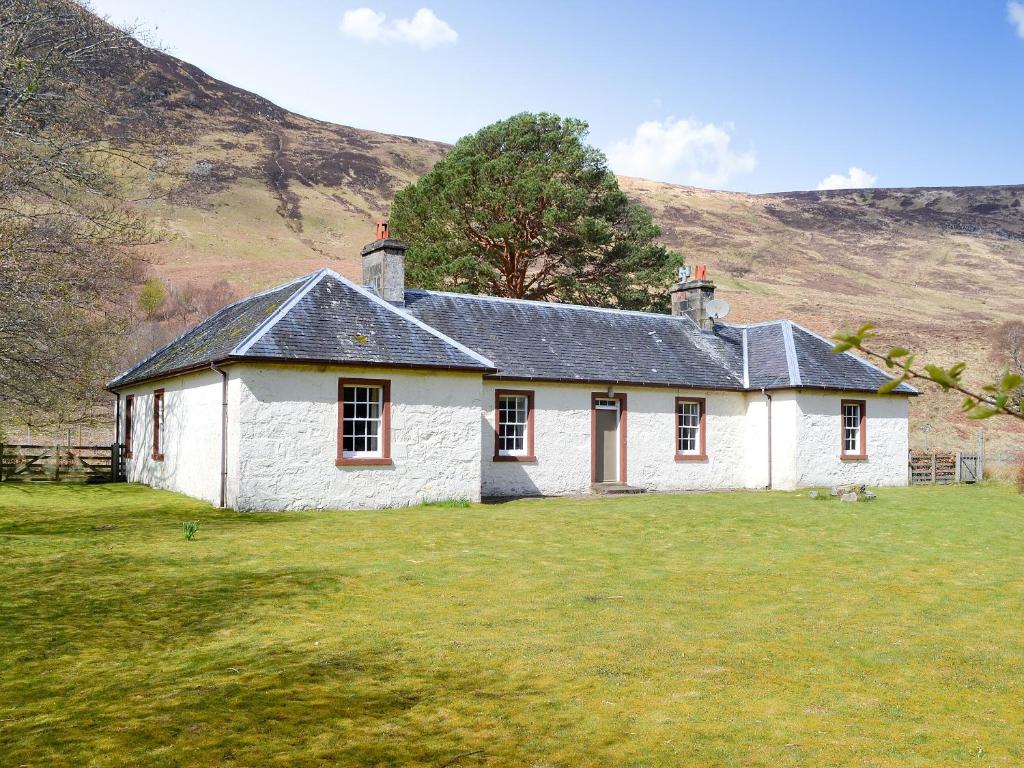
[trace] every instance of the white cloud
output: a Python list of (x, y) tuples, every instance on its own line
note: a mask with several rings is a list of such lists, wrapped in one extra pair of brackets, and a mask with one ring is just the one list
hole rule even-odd
[(737, 152), (730, 148), (732, 124), (717, 125), (692, 119), (679, 120), (669, 118), (663, 121), (648, 121), (639, 125), (631, 138), (615, 142), (608, 147), (606, 152), (610, 167), (618, 173), (665, 181), (671, 181), (706, 187), (721, 187), (736, 175), (753, 171), (757, 163), (754, 151)]
[(1007, 5), (1007, 19), (1015, 28), (1018, 36), (1024, 39), (1024, 3), (1011, 0)]
[(340, 28), (344, 35), (367, 42), (394, 42), (412, 44), (424, 49), (428, 49), (436, 46), (456, 43), (459, 35), (448, 23), (440, 19), (430, 8), (419, 8), (411, 19), (400, 18), (388, 23), (386, 14), (367, 7), (363, 7), (344, 12)]
[(817, 186), (817, 190), (856, 189), (874, 187), (878, 177), (859, 167), (851, 166), (847, 175), (831, 174), (821, 181)]

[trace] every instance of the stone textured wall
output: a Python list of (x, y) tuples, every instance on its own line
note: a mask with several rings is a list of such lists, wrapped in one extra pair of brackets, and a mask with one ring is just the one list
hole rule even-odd
[[(222, 379), (215, 371), (203, 371), (122, 390), (121, 395), (133, 394), (133, 456), (125, 462), (128, 480), (189, 495), (215, 504), (219, 503), (220, 487), (220, 467)], [(152, 459), (153, 431), (153, 391), (158, 388), (165, 389), (164, 408), (166, 423), (164, 433), (163, 462)]]
[[(591, 482), (591, 393), (606, 391), (595, 385), (482, 381), (478, 374), (303, 366), (258, 366), (240, 363), (229, 367), (228, 506), (240, 509), (370, 508), (404, 506), (425, 501), (486, 496), (563, 495), (589, 492)], [(767, 401), (762, 394), (623, 387), (614, 392), (627, 394), (627, 483), (651, 490), (762, 488), (767, 484)], [(778, 489), (857, 482), (874, 486), (907, 484), (908, 400), (899, 396), (857, 395), (867, 401), (867, 461), (840, 461), (840, 393), (775, 391), (772, 408), (773, 486)], [(121, 394), (135, 394), (133, 457), (127, 461), (128, 479), (218, 503), (220, 472), (221, 377), (214, 371), (206, 371), (126, 389)], [(340, 376), (391, 380), (393, 466), (337, 467), (337, 389)], [(535, 394), (535, 463), (494, 462), (494, 392), (498, 389), (532, 390)], [(706, 397), (707, 461), (674, 461), (675, 397)], [(152, 460), (152, 393), (158, 386), (165, 389), (166, 420), (164, 462)]]
[[(511, 382), (485, 382), (484, 393), (482, 471), (484, 496), (561, 495), (589, 492), (591, 481), (591, 393), (606, 391), (600, 385)], [(746, 398), (745, 394), (667, 389), (616, 387), (614, 392), (627, 394), (627, 483), (652, 490), (735, 488), (747, 486)], [(534, 394), (535, 463), (494, 462), (494, 389), (533, 390)], [(674, 456), (675, 400), (678, 395), (707, 398), (707, 462), (676, 462)]]
[[(481, 374), (307, 366), (258, 366), (247, 364), (233, 368), (240, 380), (239, 487), (233, 506), (242, 510), (267, 509), (375, 508), (405, 506), (433, 500), (480, 498)], [(390, 379), (391, 385), (391, 466), (336, 466), (338, 430), (338, 378)]]
[[(797, 442), (795, 454), (797, 467), (796, 486), (807, 486), (858, 483), (878, 486), (891, 485), (906, 485), (908, 481), (908, 398), (901, 396), (884, 396), (869, 394), (844, 395), (836, 393), (800, 393), (797, 398)], [(840, 402), (845, 397), (866, 400), (867, 461), (841, 461), (840, 456)]]

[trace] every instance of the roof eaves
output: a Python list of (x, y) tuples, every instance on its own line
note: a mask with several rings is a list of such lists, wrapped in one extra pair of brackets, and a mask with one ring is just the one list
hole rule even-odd
[(180, 366), (176, 368), (147, 375), (137, 379), (124, 382), (116, 379), (105, 387), (109, 391), (115, 392), (119, 389), (130, 386), (136, 386), (150, 382), (173, 378), (193, 373), (210, 370), (212, 366), (225, 365), (239, 361), (221, 357), (214, 360)]
[(598, 386), (606, 386), (610, 385), (619, 386), (660, 388), (693, 391), (716, 391), (739, 392), (743, 390), (742, 384), (737, 381), (736, 386), (726, 386), (711, 384), (687, 384), (676, 381), (639, 380), (631, 379), (591, 377), (565, 377), (515, 373), (497, 373), (484, 376), (488, 381), (513, 381), (536, 382), (568, 383)]
[(497, 371), (498, 367), (494, 362), (417, 318), (408, 312), (397, 307), (379, 296), (374, 292), (353, 282), (331, 269), (325, 269), (325, 272), (370, 300), (374, 302), (451, 346), (480, 363), (482, 367), (492, 370)]
[[(873, 369), (889, 379), (896, 378), (882, 369), (861, 357), (847, 352), (840, 353), (841, 354), (848, 355), (863, 365)], [(795, 323), (791, 323), (796, 327), (814, 337), (829, 344), (834, 348), (836, 343), (805, 327)], [(901, 394), (920, 394), (920, 390), (904, 381), (898, 389), (905, 387), (910, 391), (908, 392), (904, 390)]]
[(303, 298), (312, 290), (329, 271), (323, 268), (304, 277), (308, 282), (275, 310), (266, 318), (236, 346), (227, 354), (230, 356), (244, 356), (253, 345), (257, 342), (268, 332)]
[(782, 323), (782, 331), (788, 371), (791, 386), (800, 387), (802, 382), (799, 364), (796, 354), (795, 345), (792, 332), (792, 322), (785, 319)]

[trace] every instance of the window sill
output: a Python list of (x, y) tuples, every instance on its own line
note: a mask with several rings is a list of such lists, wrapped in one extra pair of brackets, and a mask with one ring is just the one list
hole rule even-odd
[(537, 463), (537, 458), (533, 455), (497, 455), (493, 457), (493, 462), (533, 463)]
[(368, 457), (364, 458), (340, 458), (336, 459), (336, 466), (340, 467), (353, 466), (390, 466), (394, 463), (391, 458), (375, 458)]
[(845, 454), (840, 456), (840, 461), (853, 462), (865, 462), (868, 460), (868, 456), (866, 454), (860, 455), (849, 455)]
[(705, 454), (677, 454), (675, 456), (675, 462), (706, 462), (709, 457)]
[(158, 461), (160, 462), (164, 461), (164, 454), (160, 453), (154, 453), (150, 456), (154, 461)]

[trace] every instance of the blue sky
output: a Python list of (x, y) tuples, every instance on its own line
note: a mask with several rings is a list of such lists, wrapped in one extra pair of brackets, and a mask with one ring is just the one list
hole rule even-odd
[(667, 181), (750, 192), (780, 191), (832, 186), (914, 186), (1024, 183), (1024, 3), (993, 0), (742, 2), (476, 2), (364, 0), (350, 3), (331, 1), (93, 0), (94, 9), (116, 21), (140, 20), (169, 51), (220, 78), (258, 93), (295, 112), (348, 125), (451, 142), (484, 125), (523, 110), (548, 111), (587, 119), (592, 142), (605, 150), (615, 171)]

